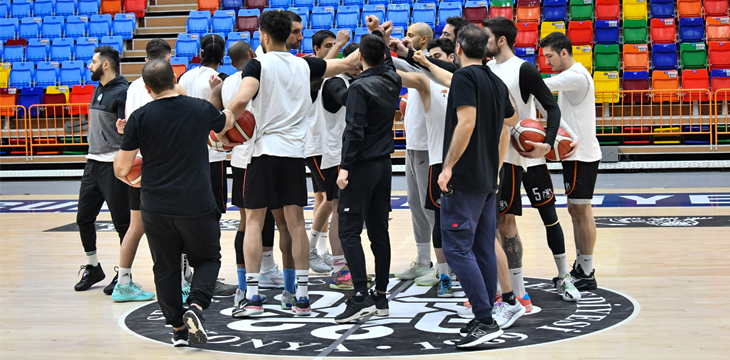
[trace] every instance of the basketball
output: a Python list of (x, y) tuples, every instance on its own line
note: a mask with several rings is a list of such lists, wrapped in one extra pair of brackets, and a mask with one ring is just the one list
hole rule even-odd
[(136, 156), (133, 165), (130, 171), (126, 176), (127, 179), (134, 187), (139, 188), (141, 187), (142, 171), (142, 158)]
[(208, 144), (213, 150), (221, 152), (224, 152), (233, 148), (232, 146), (226, 146), (217, 139), (213, 130), (211, 130), (208, 139)]
[(543, 126), (538, 121), (530, 119), (523, 119), (511, 129), (511, 143), (514, 148), (519, 151), (524, 151), (528, 152), (533, 150), (533, 146), (524, 142), (528, 140), (536, 143), (540, 143), (544, 142), (546, 134)]
[(569, 134), (563, 128), (559, 128), (555, 141), (553, 148), (549, 153), (545, 155), (545, 159), (552, 161), (561, 161), (565, 159), (567, 153), (571, 151), (571, 144), (573, 140)]
[(239, 117), (235, 123), (233, 128), (229, 130), (226, 134), (231, 141), (237, 143), (242, 143), (250, 139), (253, 135), (255, 127), (255, 119), (253, 114), (246, 109), (243, 114)]
[(402, 118), (403, 116), (404, 118), (407, 105), (408, 98), (408, 94), (406, 94), (402, 96), (399, 102), (399, 108)]

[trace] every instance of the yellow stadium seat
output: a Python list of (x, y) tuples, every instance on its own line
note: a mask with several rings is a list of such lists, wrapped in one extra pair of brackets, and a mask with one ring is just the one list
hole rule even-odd
[(680, 144), (681, 140), (681, 136), (679, 134), (675, 135), (665, 135), (663, 134), (680, 133), (680, 127), (665, 127), (663, 128), (657, 128), (653, 129), (654, 137), (654, 144)]
[[(618, 72), (595, 72), (593, 76), (596, 94), (595, 103), (618, 103), (620, 100), (620, 81)], [(600, 93), (602, 92), (613, 92), (611, 93)]]
[(61, 86), (50, 86), (46, 88), (46, 94), (64, 94), (66, 98), (66, 102), (68, 103), (70, 95), (69, 87), (65, 85)]
[(0, 67), (0, 88), (7, 88), (9, 84), (9, 75), (11, 68), (11, 63), (9, 62), (4, 62)]
[(560, 21), (561, 22), (542, 22), (540, 30), (540, 37), (541, 39), (554, 32), (558, 32), (562, 34), (566, 34), (566, 28), (564, 22)]
[(644, 0), (623, 0), (623, 20), (632, 19), (642, 19), (647, 20), (647, 5), (648, 1)]
[(588, 71), (592, 73), (593, 61), (592, 51), (591, 46), (587, 45), (581, 46), (573, 46), (573, 56), (575, 60), (583, 64)]

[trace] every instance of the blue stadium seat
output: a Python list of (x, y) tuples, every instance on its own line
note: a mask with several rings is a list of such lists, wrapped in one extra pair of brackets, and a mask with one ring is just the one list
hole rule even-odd
[(70, 87), (74, 85), (82, 85), (82, 78), (84, 70), (84, 63), (81, 61), (64, 61), (61, 63), (60, 76), (59, 81), (60, 85), (66, 85)]
[(199, 40), (197, 35), (185, 34), (178, 34), (177, 41), (175, 47), (175, 55), (178, 57), (185, 57), (189, 59), (193, 57), (198, 56), (199, 50)]
[(228, 38), (226, 41), (226, 52), (227, 54), (228, 50), (232, 44), (238, 41), (244, 41), (248, 43), (250, 43), (250, 33), (248, 32), (231, 32), (228, 34)]
[(363, 35), (369, 34), (369, 30), (368, 29), (364, 27), (360, 27), (355, 29), (353, 42), (358, 43), (360, 43), (360, 41)]
[(39, 36), (40, 27), (40, 23), (42, 19), (38, 18), (28, 17), (24, 17), (26, 18), (22, 18), (18, 28), (18, 37), (27, 39), (36, 38)]
[(543, 0), (543, 13), (544, 21), (560, 21), (567, 22), (567, 0)]
[(55, 7), (55, 16), (70, 16), (76, 14), (76, 2), (73, 0), (56, 0)]
[(52, 39), (62, 37), (63, 30), (65, 19), (61, 16), (47, 16), (43, 19), (43, 23), (41, 25), (40, 36), (43, 38), (47, 38)]
[(210, 24), (210, 19), (203, 17), (189, 17), (187, 21), (187, 33), (203, 34), (209, 32)]
[(667, 44), (654, 44), (652, 47), (652, 63), (654, 70), (676, 70), (678, 61), (677, 60), (677, 45), (673, 43)]
[[(353, 29), (345, 28), (331, 28), (330, 31), (335, 34), (336, 34), (341, 30), (349, 30), (350, 34), (350, 38), (348, 41), (345, 45), (346, 46), (350, 44), (353, 40), (353, 35), (354, 27)], [(344, 49), (344, 46), (343, 47)]]
[(702, 18), (690, 18), (684, 17), (679, 19), (679, 36), (680, 42), (700, 42), (704, 41), (705, 37), (705, 29), (704, 22)]
[(651, 18), (673, 18), (675, 10), (675, 4), (676, 0), (651, 0), (650, 5), (650, 14)]
[(37, 65), (36, 74), (35, 72), (36, 86), (41, 87), (56, 86), (60, 72), (59, 63), (55, 62), (39, 62)]
[(98, 14), (100, 8), (99, 3), (95, 0), (80, 0), (78, 4), (78, 14), (83, 15), (90, 16)]
[[(314, 7), (310, 19), (310, 24), (312, 29), (327, 29), (331, 28), (334, 20), (334, 8)], [(332, 8), (332, 11), (328, 10)]]
[(37, 62), (42, 61), (46, 61), (48, 57), (48, 53), (50, 48), (50, 41), (47, 39), (28, 39), (29, 42), (25, 50), (25, 57), (28, 61)]
[(269, 0), (269, 5), (271, 8), (286, 9), (292, 6), (291, 4), (291, 0)]
[(253, 49), (256, 50), (260, 44), (260, 35), (258, 31), (254, 31), (250, 43)]
[(369, 4), (382, 4), (387, 6), (390, 2), (389, 0), (369, 0), (368, 3)]
[(54, 3), (50, 0), (37, 0), (33, 2), (33, 12), (34, 16), (39, 17), (49, 16), (53, 15), (54, 9)]
[(297, 13), (302, 19), (304, 27), (309, 28), (310, 8), (304, 7), (291, 7), (286, 10), (291, 11)]
[(30, 62), (16, 62), (12, 64), (12, 68), (10, 72), (9, 79), (9, 86), (19, 88), (32, 86), (32, 80), (34, 76), (34, 72), (35, 64)]
[(619, 20), (596, 20), (594, 36), (595, 36), (595, 43), (600, 44), (619, 44)]
[(360, 17), (360, 8), (357, 6), (339, 6), (337, 10), (336, 27), (340, 28), (344, 28), (353, 29), (359, 27)]
[(314, 53), (312, 41), (312, 37), (316, 31), (311, 29), (305, 29), (303, 32), (303, 38), (301, 46), (301, 52), (305, 54), (309, 54)]
[(19, 19), (15, 18), (4, 18), (0, 20), (0, 40), (4, 40), (15, 39), (16, 37), (19, 25)]
[(189, 61), (187, 58), (183, 57), (171, 57), (170, 62), (171, 65), (184, 65), (187, 67), (189, 63)]
[(389, 4), (387, 8), (386, 21), (392, 21), (394, 26), (406, 27), (409, 25), (410, 15), (410, 4)]
[(525, 61), (530, 63), (535, 66), (536, 62), (535, 57), (536, 59), (535, 49), (531, 47), (527, 47), (529, 48), (515, 48), (515, 52), (516, 56)]
[(315, 5), (315, 1), (313, 0), (293, 0), (292, 2), (292, 6), (295, 7), (306, 8), (311, 11)]
[[(100, 18), (106, 20), (108, 24), (111, 29), (112, 21), (113, 19), (111, 14), (98, 14), (100, 15), (95, 15), (98, 16)], [(93, 15), (92, 16), (93, 18)]]
[(243, 8), (243, 0), (222, 0), (221, 3), (222, 9), (227, 10), (232, 9), (237, 10)]
[(134, 13), (119, 13), (114, 15), (114, 19), (112, 25), (112, 33), (115, 35), (122, 36), (123, 39), (128, 40), (132, 40), (135, 30), (136, 17)]
[(445, 25), (447, 17), (462, 17), (462, 2), (441, 2), (439, 6), (438, 13), (438, 19), (437, 24)]
[(88, 67), (84, 69), (84, 85), (94, 85), (95, 87), (98, 86), (99, 82), (100, 81), (95, 81), (91, 80), (91, 71)]
[[(36, 87), (25, 87), (21, 89), (20, 93), (17, 97), (17, 104), (29, 109), (30, 116), (37, 116), (38, 114), (39, 107), (32, 107), (30, 106), (42, 104), (44, 93), (44, 88), (39, 86), (36, 79)], [(19, 107), (18, 112), (18, 116), (21, 117), (25, 116), (25, 109)], [(36, 72), (36, 77), (38, 76), (37, 70)]]
[(86, 36), (86, 32), (88, 27), (88, 18), (85, 16), (69, 16), (66, 21), (64, 33), (65, 37), (75, 38), (82, 37)]
[(210, 20), (212, 16), (210, 12), (211, 11), (190, 11), (189, 16), (189, 18), (206, 18), (209, 20)]
[(123, 38), (120, 36), (103, 36), (100, 41), (99, 45), (109, 45), (116, 49), (119, 53), (121, 57), (123, 50)]
[(27, 17), (31, 16), (32, 5), (31, 2), (17, 2), (13, 1), (10, 6), (10, 16), (14, 18), (18, 18)]
[(50, 49), (50, 59), (53, 61), (65, 61), (73, 59), (73, 53), (75, 45), (73, 38), (55, 38), (52, 42)]
[(369, 5), (364, 5), (362, 13), (362, 17), (363, 21), (370, 15), (374, 15), (380, 19), (385, 19), (385, 10), (386, 8), (384, 4), (367, 4)]
[(109, 35), (110, 29), (110, 24), (103, 16), (99, 15), (92, 15), (91, 19), (88, 26), (88, 35), (91, 37), (100, 37)]
[(213, 32), (219, 32), (223, 33), (227, 36), (234, 29), (236, 12), (232, 10), (216, 10), (211, 20), (211, 28)]
[(77, 60), (90, 61), (93, 57), (94, 53), (94, 49), (98, 46), (98, 39), (94, 37), (79, 37), (76, 44), (75, 51), (75, 57)]
[[(228, 57), (227, 55), (223, 57), (223, 65), (228, 65), (232, 64), (232, 60), (229, 55)], [(226, 74), (228, 74), (227, 72)]]
[(22, 62), (24, 59), (24, 49), (23, 45), (13, 45), (11, 46), (4, 46), (2, 49), (2, 54), (3, 62)]
[(340, 2), (339, 0), (318, 0), (318, 6), (323, 7), (335, 7), (339, 6)]
[(413, 23), (422, 22), (427, 24), (432, 27), (435, 25), (436, 9), (436, 4), (430, 3), (417, 3), (413, 5), (412, 21)]
[(4, 1), (0, 1), (0, 18), (6, 18), (8, 15), (9, 4), (6, 2), (9, 0), (2, 0)]
[(407, 28), (405, 28), (402, 26), (394, 26), (393, 29), (391, 36), (393, 38), (402, 39), (405, 35)]
[[(410, 5), (416, 2), (417, 1), (405, 0), (391, 0), (391, 3), (394, 4), (408, 4)], [(433, 1), (430, 0), (426, 2), (428, 2), (435, 3), (436, 1), (435, 0)], [(425, 2), (427, 1), (423, 1), (421, 2)]]
[(237, 69), (229, 63), (230, 64), (225, 64), (221, 66), (219, 66), (218, 71), (218, 73), (224, 73), (228, 75), (231, 75), (236, 73), (237, 71)]

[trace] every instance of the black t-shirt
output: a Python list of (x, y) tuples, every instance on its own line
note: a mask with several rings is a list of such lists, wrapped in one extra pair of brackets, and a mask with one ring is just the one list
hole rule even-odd
[(476, 107), (476, 122), (469, 143), (463, 154), (453, 167), (452, 174), (449, 184), (456, 190), (486, 192), (496, 191), (499, 168), (499, 142), (505, 116), (510, 117), (514, 115), (514, 110), (509, 99), (509, 93), (505, 84), (486, 66), (472, 65), (460, 69), (455, 72), (452, 79), (448, 100), (444, 136), (444, 159), (446, 159), (452, 139), (458, 120), (456, 111), (459, 107), (466, 106)]
[(147, 212), (165, 215), (180, 216), (198, 216), (212, 211), (216, 206), (210, 182), (209, 154), (206, 144), (210, 130), (221, 132), (226, 124), (226, 116), (207, 101), (185, 96), (177, 96), (153, 101), (131, 113), (125, 128), (121, 149), (128, 151), (139, 149), (144, 158), (142, 169), (141, 209)]

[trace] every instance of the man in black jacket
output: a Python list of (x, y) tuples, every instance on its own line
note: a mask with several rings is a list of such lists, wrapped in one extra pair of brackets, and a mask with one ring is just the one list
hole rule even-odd
[[(346, 310), (334, 319), (339, 323), (350, 322), (376, 313), (380, 316), (388, 316), (388, 306), (385, 294), (388, 284), (391, 253), (388, 229), (388, 214), (390, 210), (390, 201), (392, 168), (390, 156), (394, 146), (392, 127), (395, 109), (402, 84), (389, 53), (387, 44), (392, 30), (392, 23), (386, 21), (381, 28), (379, 18), (370, 15), (365, 21), (372, 35), (364, 35), (360, 42), (360, 59), (363, 71), (349, 88), (346, 109), (346, 127), (343, 139), (341, 169), (337, 182), (340, 188), (338, 209), (339, 219), (339, 234), (353, 281), (355, 295), (348, 300)], [(366, 265), (360, 236), (365, 221), (376, 264), (376, 281), (375, 292), (368, 296)]]

